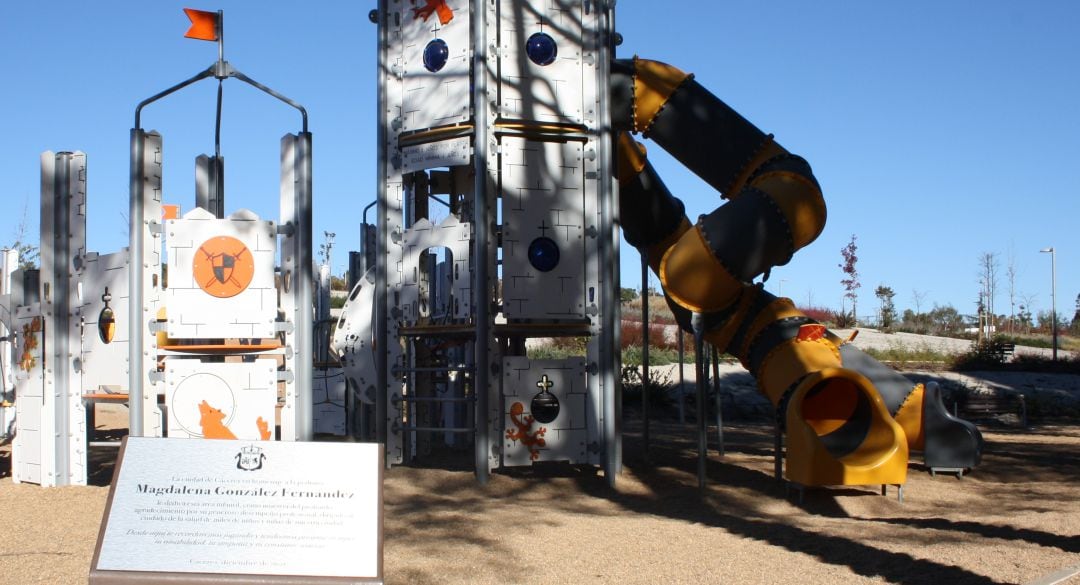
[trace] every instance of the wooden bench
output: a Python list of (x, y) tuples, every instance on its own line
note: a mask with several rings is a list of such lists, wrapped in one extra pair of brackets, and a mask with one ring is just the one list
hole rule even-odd
[(1027, 428), (1028, 422), (1025, 398), (1023, 394), (1001, 393), (996, 392), (991, 394), (977, 393), (970, 393), (962, 397), (953, 404), (954, 416), (967, 420), (985, 420), (1004, 415), (1017, 415), (1023, 428)]
[(994, 353), (997, 358), (1002, 362), (1004, 362), (1014, 354), (1015, 350), (1015, 343), (1006, 342), (999, 345)]

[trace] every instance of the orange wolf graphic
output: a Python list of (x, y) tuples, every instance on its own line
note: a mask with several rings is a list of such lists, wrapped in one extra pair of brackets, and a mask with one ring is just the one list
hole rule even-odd
[[(200, 413), (200, 423), (203, 433), (203, 438), (214, 439), (237, 439), (234, 433), (223, 423), (225, 416), (224, 412), (208, 404), (204, 399), (198, 406)], [(256, 424), (259, 431), (260, 438), (263, 440), (268, 440), (272, 437), (268, 422), (261, 417), (257, 417)]]

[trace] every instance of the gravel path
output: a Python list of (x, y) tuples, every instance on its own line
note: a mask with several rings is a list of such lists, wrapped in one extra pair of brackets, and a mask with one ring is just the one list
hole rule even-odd
[[(969, 340), (901, 332), (887, 333), (874, 329), (860, 328), (856, 329), (836, 329), (832, 331), (842, 338), (849, 338), (853, 332), (858, 331), (853, 344), (863, 350), (870, 349), (886, 350), (895, 348), (920, 349), (927, 349), (940, 353), (954, 355), (970, 351), (973, 343)], [(1047, 348), (1040, 348), (1018, 345), (1015, 351), (1017, 355), (1023, 354), (1047, 357), (1052, 356), (1052, 350)], [(1059, 351), (1059, 356), (1071, 356), (1072, 352)]]
[[(903, 503), (871, 486), (810, 490), (801, 505), (772, 478), (771, 438), (769, 425), (737, 423), (725, 427), (726, 456), (709, 453), (707, 489), (698, 491), (693, 426), (653, 421), (647, 463), (637, 416), (627, 412), (624, 471), (613, 490), (594, 468), (547, 466), (495, 474), (486, 486), (478, 486), (461, 460), (439, 470), (397, 466), (387, 473), (385, 484), (385, 572), (387, 584), (514, 584), (793, 583), (1031, 583), (1053, 573), (1080, 569), (1080, 484), (1080, 426), (1055, 426), (1035, 430), (989, 429), (983, 465), (962, 481), (943, 476), (932, 478), (913, 462)], [(0, 583), (13, 585), (85, 583), (107, 487), (41, 488), (0, 478), (0, 505), (4, 511), (4, 537), (0, 542)]]
[[(769, 405), (757, 394), (753, 380), (739, 365), (725, 365), (721, 373), (727, 400), (753, 407), (744, 414), (725, 404), (725, 414), (743, 414), (724, 424), (726, 455), (710, 450), (707, 467), (708, 485), (702, 492), (697, 486), (693, 412), (687, 412), (687, 425), (675, 422), (672, 415), (651, 422), (647, 456), (640, 413), (629, 407), (624, 414), (624, 470), (613, 490), (596, 468), (553, 465), (495, 473), (485, 487), (477, 485), (471, 472), (471, 452), (432, 462), (437, 468), (394, 467), (385, 479), (385, 572), (387, 584), (496, 584), (809, 583), (1080, 584), (1080, 417), (1028, 429), (1006, 426), (983, 427), (986, 444), (981, 465), (964, 480), (927, 474), (919, 456), (913, 456), (903, 503), (880, 495), (877, 485), (811, 489), (801, 505), (774, 479)], [(9, 444), (0, 448), (0, 506), (4, 537), (0, 539), (0, 585), (61, 585), (85, 583), (105, 501), (112, 462), (108, 451), (95, 450), (92, 473), (97, 486), (50, 488), (11, 483)], [(965, 387), (1048, 393), (1080, 401), (1080, 376), (1004, 372), (963, 373), (910, 373)], [(861, 330), (856, 345), (905, 343), (905, 335)], [(126, 415), (121, 407), (109, 406), (97, 416), (101, 430), (126, 426)], [(915, 342), (964, 351), (969, 342), (920, 336)]]

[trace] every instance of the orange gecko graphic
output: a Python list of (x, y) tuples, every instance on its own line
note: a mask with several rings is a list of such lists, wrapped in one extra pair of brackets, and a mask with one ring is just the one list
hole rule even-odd
[(446, 4), (446, 0), (425, 0), (425, 5), (418, 8), (413, 8), (413, 14), (414, 18), (421, 18), (425, 23), (432, 14), (437, 14), (441, 25), (447, 25), (453, 18), (453, 10)]
[(529, 449), (531, 459), (535, 461), (539, 458), (540, 452), (536, 447), (543, 447), (547, 444), (543, 437), (546, 433), (546, 427), (541, 427), (534, 432), (531, 430), (534, 419), (531, 415), (524, 415), (524, 405), (520, 402), (515, 402), (510, 409), (511, 420), (517, 429), (507, 429), (506, 434), (507, 438), (513, 441), (519, 441)]
[[(238, 439), (235, 435), (223, 422), (226, 413), (210, 405), (205, 399), (198, 405), (200, 413), (200, 423), (203, 433), (203, 438), (214, 439)], [(271, 434), (268, 423), (262, 417), (258, 417), (256, 423), (260, 436), (262, 440), (270, 440)]]
[(20, 356), (19, 367), (28, 373), (34, 368), (37, 363), (34, 350), (38, 348), (38, 334), (42, 332), (43, 328), (43, 323), (41, 317), (34, 317), (31, 323), (23, 325), (23, 350)]

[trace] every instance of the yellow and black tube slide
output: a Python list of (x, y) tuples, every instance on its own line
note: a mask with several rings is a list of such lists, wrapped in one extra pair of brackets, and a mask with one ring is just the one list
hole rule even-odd
[(634, 141), (628, 133), (621, 132), (618, 139), (617, 159), (620, 205), (620, 222), (625, 240), (636, 248), (647, 251), (647, 258), (652, 269), (657, 272), (664, 252), (690, 228), (683, 202), (672, 195), (647, 159), (644, 146)]
[(903, 430), (891, 416), (870, 381), (856, 372), (841, 368), (825, 368), (809, 374), (794, 388), (785, 415), (787, 438), (786, 477), (791, 481), (808, 486), (833, 485), (904, 484), (906, 479), (909, 451)]
[(738, 180), (758, 155), (769, 154), (771, 138), (694, 80), (692, 75), (664, 63), (636, 58), (629, 60), (616, 60), (612, 66), (612, 118), (616, 128), (638, 132), (655, 141), (689, 169), (727, 197), (736, 191)]
[[(758, 276), (789, 261), (793, 253), (819, 236), (826, 218), (825, 205), (817, 182), (805, 160), (789, 153), (678, 69), (656, 62), (637, 59), (613, 63), (613, 126), (619, 130), (620, 216), (627, 240), (645, 254), (652, 269), (657, 273), (678, 322), (689, 330), (691, 310), (704, 316), (706, 341), (737, 356), (758, 380), (759, 388), (777, 408), (778, 418), (788, 430), (788, 478), (805, 485), (904, 483), (908, 449), (905, 435), (869, 378), (844, 367), (840, 347), (822, 326), (797, 310), (790, 300), (775, 297), (751, 282)], [(682, 203), (669, 192), (647, 161), (644, 148), (629, 137), (629, 132), (643, 132), (731, 200), (690, 227)]]
[[(825, 207), (809, 167), (802, 159), (788, 155), (769, 162), (762, 166), (737, 198), (702, 216), (692, 231), (685, 234), (662, 261), (660, 276), (675, 301), (693, 311), (704, 312), (719, 310), (731, 303), (737, 284), (750, 281), (774, 267), (788, 263), (796, 250), (812, 241), (820, 234), (825, 222)], [(685, 273), (711, 273), (709, 279), (684, 279)]]
[(890, 414), (904, 429), (911, 450), (922, 450), (924, 441), (923, 418), (923, 385), (915, 383), (850, 344), (842, 344), (840, 350), (844, 367), (858, 372), (869, 379), (877, 390)]
[[(827, 333), (826, 329), (796, 309), (789, 299), (776, 297), (758, 287), (749, 287), (741, 304), (747, 307), (732, 322), (726, 346), (757, 379), (759, 390), (776, 406), (778, 418), (788, 433), (787, 478), (804, 485), (831, 485), (887, 483), (902, 483), (906, 477), (908, 446), (904, 430), (895, 420), (870, 379), (842, 366), (842, 352)], [(723, 341), (723, 329), (717, 329), (717, 341)]]
[(658, 274), (665, 292), (679, 305), (690, 311), (706, 313), (724, 310), (736, 300), (744, 284), (714, 253), (699, 224), (692, 229), (687, 230), (664, 254), (659, 267)]
[[(827, 216), (821, 191), (806, 161), (785, 151), (769, 137), (693, 80), (692, 76), (664, 63), (638, 59), (616, 61), (612, 67), (613, 125), (624, 132), (642, 132), (732, 201), (701, 218), (692, 231), (683, 234), (665, 253), (658, 275), (672, 299), (687, 310), (704, 313), (724, 310), (736, 300), (742, 285), (790, 260), (795, 251), (813, 241), (822, 231)], [(625, 158), (627, 171), (646, 168), (641, 147), (626, 138), (620, 138), (621, 161)], [(622, 199), (624, 206), (649, 212), (637, 190)], [(638, 170), (637, 182), (654, 180), (655, 172)], [(670, 234), (669, 222), (661, 215), (661, 224)], [(620, 170), (620, 182), (625, 186), (624, 170)], [(672, 199), (666, 190), (661, 199)]]

